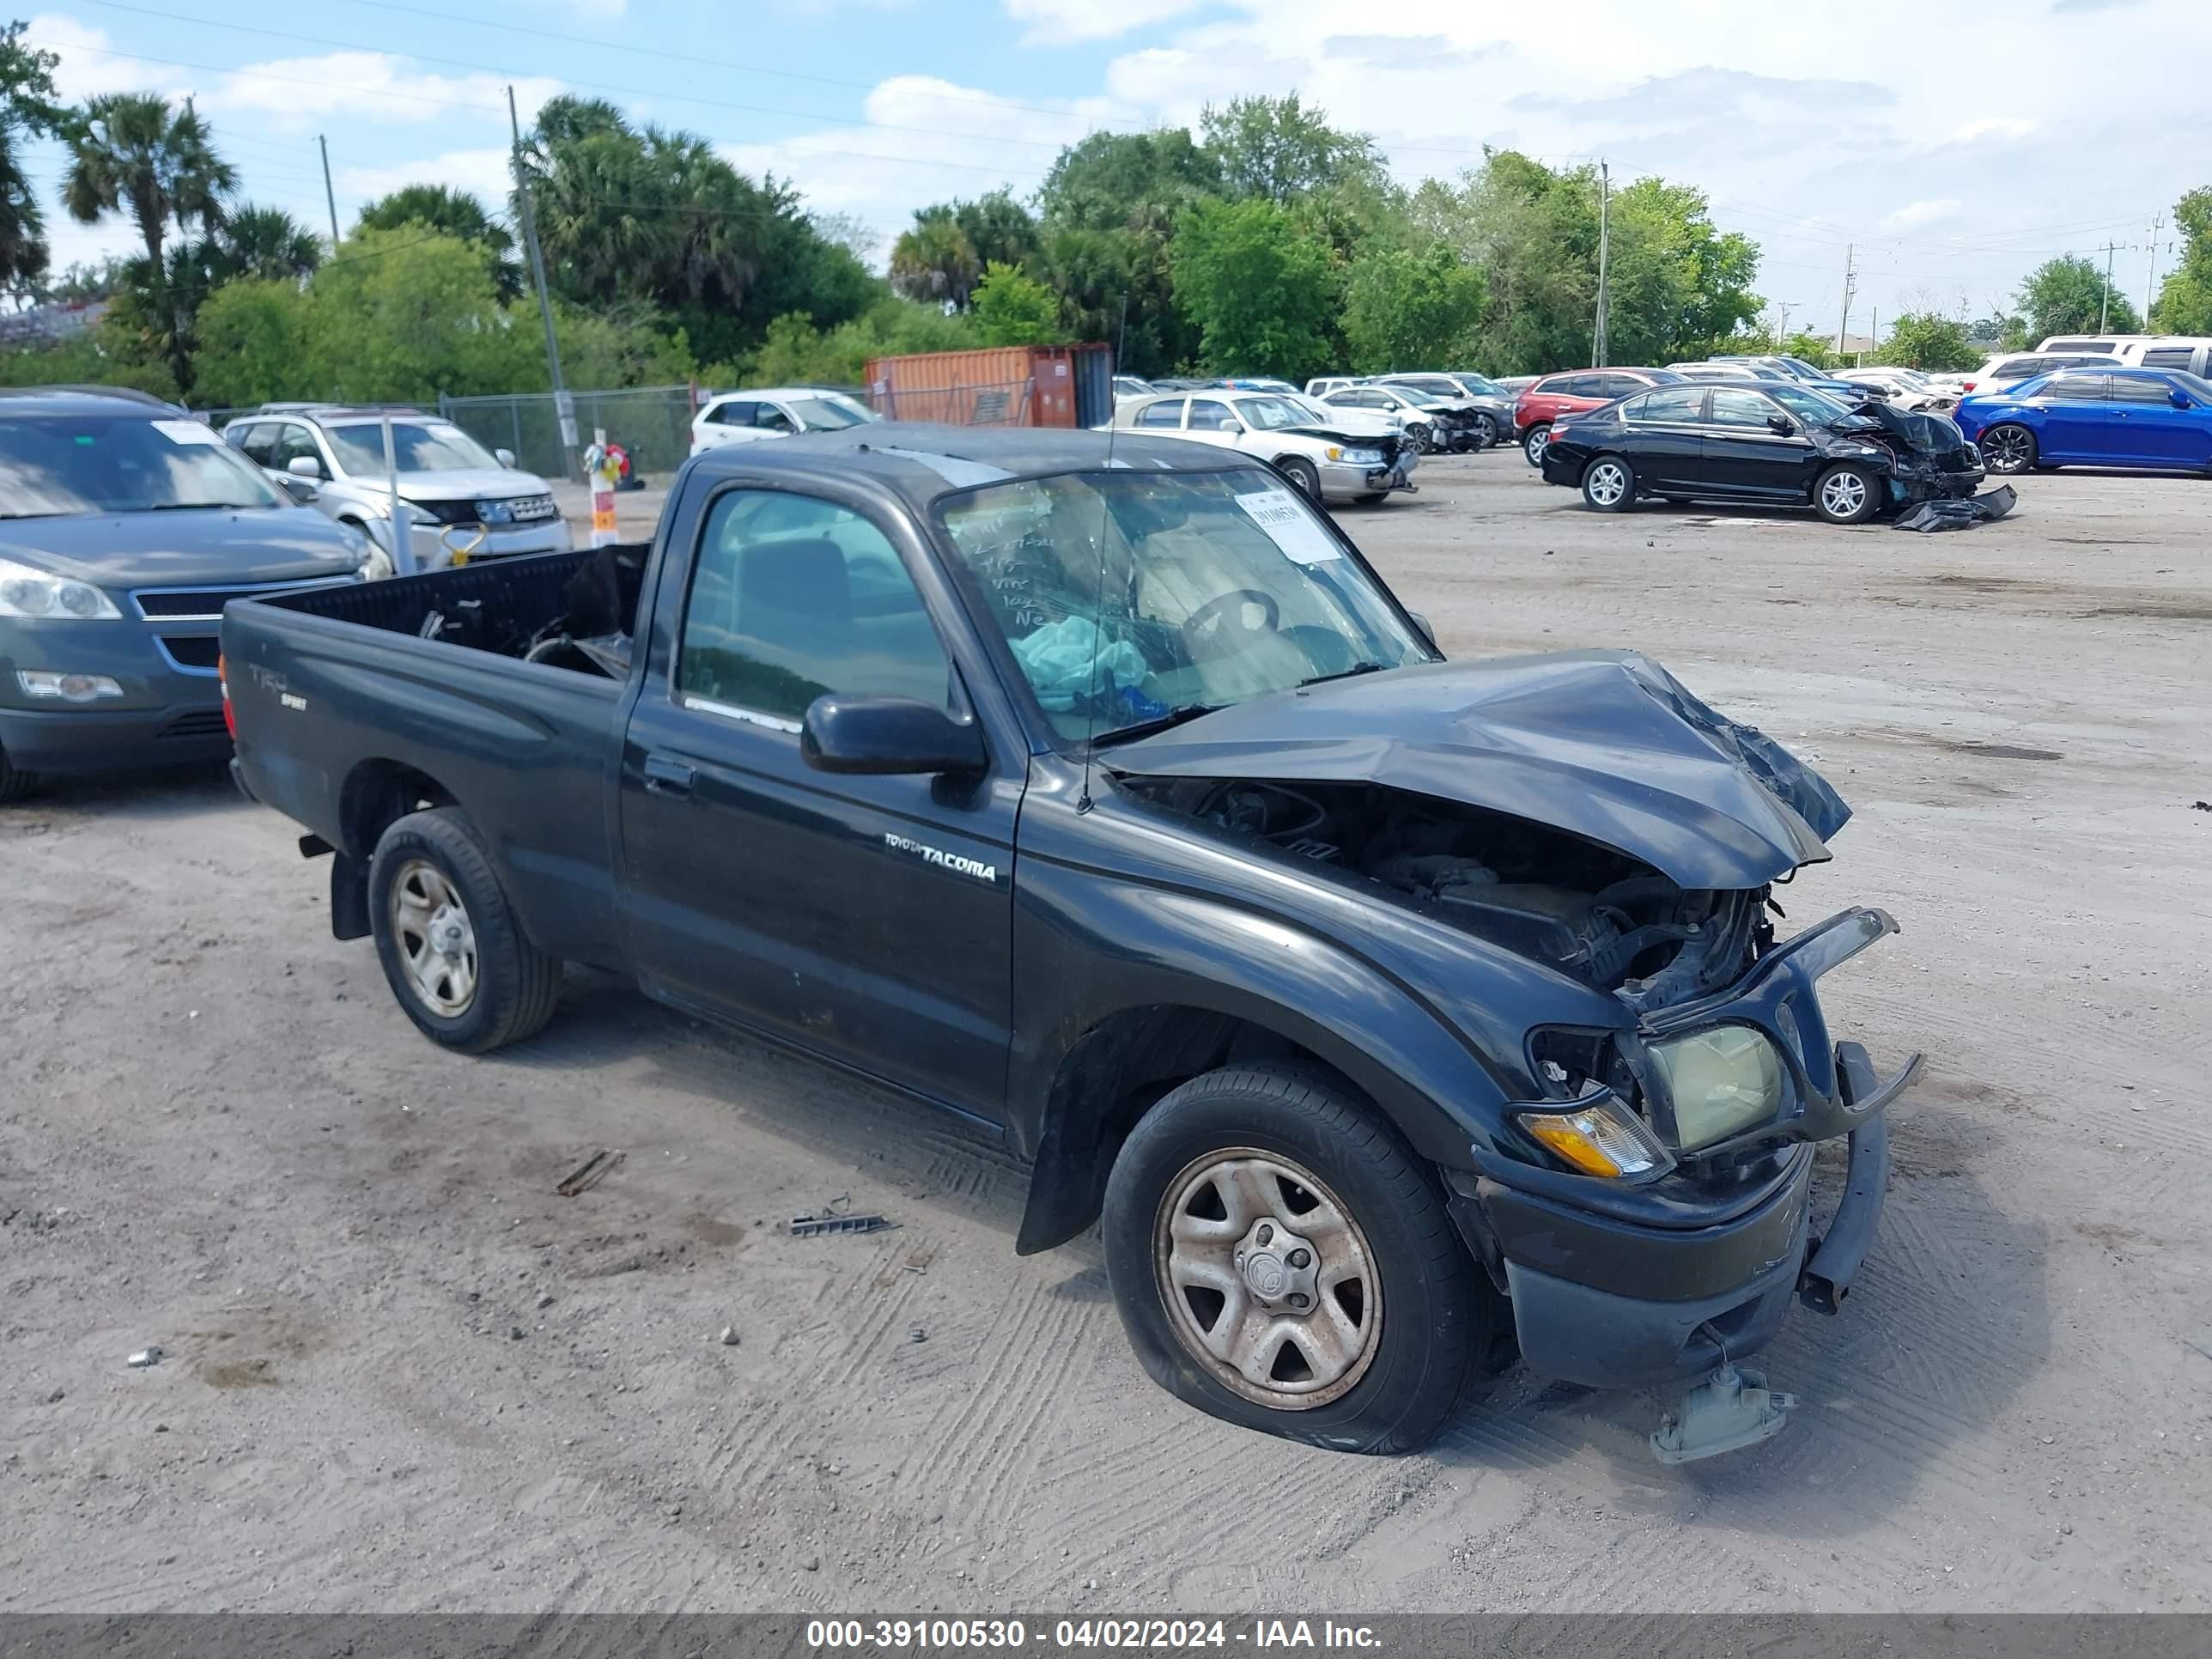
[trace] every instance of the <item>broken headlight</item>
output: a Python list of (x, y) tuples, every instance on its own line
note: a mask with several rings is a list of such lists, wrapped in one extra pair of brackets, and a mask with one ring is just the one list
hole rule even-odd
[(1747, 1025), (1723, 1025), (1651, 1044), (1649, 1053), (1664, 1079), (1674, 1105), (1677, 1143), (1686, 1152), (1711, 1146), (1775, 1119), (1784, 1104), (1784, 1075), (1779, 1054), (1762, 1032)]

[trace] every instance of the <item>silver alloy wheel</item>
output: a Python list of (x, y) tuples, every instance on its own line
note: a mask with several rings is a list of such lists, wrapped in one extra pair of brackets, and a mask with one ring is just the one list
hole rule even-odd
[(1592, 466), (1584, 480), (1585, 493), (1593, 504), (1609, 508), (1620, 501), (1627, 489), (1627, 477), (1625, 469), (1617, 460), (1601, 459)]
[(472, 924), (458, 890), (438, 866), (426, 859), (410, 859), (399, 870), (391, 887), (388, 908), (391, 927), (410, 986), (428, 1011), (448, 1019), (461, 1017), (471, 1006), (478, 986), (478, 960)]
[(1191, 1356), (1220, 1382), (1247, 1400), (1279, 1410), (1307, 1410), (1338, 1399), (1359, 1382), (1378, 1347), (1383, 1307), (1373, 1255), (1355, 1219), (1318, 1177), (1281, 1154), (1238, 1147), (1212, 1152), (1192, 1162), (1169, 1186), (1154, 1227), (1157, 1279), (1172, 1327)]
[(1855, 518), (1863, 509), (1869, 495), (1866, 479), (1857, 472), (1846, 469), (1833, 473), (1821, 486), (1820, 499), (1823, 510), (1836, 519)]
[(1486, 414), (1480, 414), (1476, 418), (1477, 449), (1482, 449), (1494, 446), (1498, 441), (1498, 430), (1496, 423), (1491, 416)]
[(1540, 466), (1549, 441), (1549, 427), (1542, 427), (1531, 431), (1526, 439), (1524, 447), (1531, 465)]
[(1981, 447), (1990, 470), (2001, 473), (2012, 473), (2025, 470), (2028, 464), (2029, 439), (2025, 430), (2016, 427), (2002, 427), (1985, 435)]

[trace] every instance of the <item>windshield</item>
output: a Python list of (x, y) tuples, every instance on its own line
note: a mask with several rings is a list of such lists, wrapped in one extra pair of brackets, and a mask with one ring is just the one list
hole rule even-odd
[(1272, 398), (1256, 398), (1243, 400), (1237, 405), (1237, 410), (1249, 427), (1261, 431), (1312, 424), (1313, 416), (1291, 396)]
[[(409, 473), (500, 469), (500, 463), (465, 433), (452, 425), (395, 419), (392, 429), (398, 471)], [(350, 475), (380, 475), (386, 470), (381, 422), (325, 426), (324, 430), (333, 446), (343, 471)]]
[(784, 400), (784, 406), (808, 430), (834, 430), (849, 428), (878, 418), (872, 412), (842, 400), (833, 401), (823, 398), (793, 398)]
[(1763, 383), (1759, 389), (1806, 423), (1825, 425), (1848, 416), (1851, 407), (1839, 399), (1803, 386), (1782, 382)]
[(1024, 480), (986, 487), (951, 500), (939, 510), (951, 544), (1042, 708), (1063, 738), (1113, 734), (1322, 679), (1434, 659), (1370, 574), (1336, 542), (1325, 520), (1276, 477), (1255, 468), (1211, 473), (1124, 471)]
[(1783, 356), (1774, 360), (1780, 364), (1791, 377), (1802, 380), (1824, 380), (1829, 378), (1826, 374), (1806, 361), (1791, 356)]
[(205, 424), (185, 419), (90, 416), (0, 420), (0, 518), (15, 519), (71, 514), (207, 508), (261, 509), (290, 505), (260, 477), (256, 470)]
[(1401, 379), (1395, 383), (1401, 388), (1407, 388), (1434, 397), (1457, 398), (1467, 395), (1457, 381), (1441, 375)]
[(1479, 374), (1459, 372), (1451, 376), (1470, 396), (1499, 398), (1508, 395), (1499, 385)]
[(2189, 371), (2171, 370), (2165, 371), (2174, 382), (2187, 391), (2195, 400), (2202, 404), (2212, 404), (2212, 381)]

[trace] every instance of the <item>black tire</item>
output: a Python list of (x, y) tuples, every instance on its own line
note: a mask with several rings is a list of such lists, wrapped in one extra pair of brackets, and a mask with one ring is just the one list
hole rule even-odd
[(1680, 495), (1667, 495), (1662, 498), (1668, 505), (1679, 507), (1691, 505), (1692, 498)]
[(1475, 429), (1479, 441), (1474, 447), (1478, 451), (1494, 447), (1498, 443), (1500, 435), (1495, 419), (1487, 414), (1477, 414)]
[[(1826, 522), (1838, 525), (1856, 525), (1873, 516), (1883, 500), (1881, 483), (1869, 471), (1856, 465), (1843, 463), (1827, 468), (1816, 478), (1812, 493), (1813, 507)], [(1855, 493), (1849, 481), (1856, 479)]]
[(27, 798), (37, 787), (39, 780), (36, 775), (15, 767), (6, 756), (4, 750), (0, 750), (0, 805), (11, 804)]
[[(555, 1011), (561, 987), (562, 963), (525, 938), (492, 865), (465, 814), (457, 808), (443, 807), (412, 813), (396, 821), (382, 834), (371, 860), (368, 884), (371, 924), (381, 965), (396, 999), (416, 1027), (434, 1042), (460, 1052), (480, 1054), (522, 1040), (543, 1028)], [(434, 1006), (418, 988), (407, 964), (410, 949), (394, 915), (393, 889), (420, 864), (431, 866), (459, 896), (465, 925), (472, 932), (473, 991), (465, 1006), (448, 1012)]]
[(1320, 483), (1317, 471), (1312, 464), (1298, 457), (1284, 457), (1277, 462), (1278, 467), (1295, 487), (1310, 501), (1319, 504), (1321, 499)]
[[(1105, 1191), (1103, 1231), (1109, 1273), (1125, 1329), (1143, 1365), (1158, 1383), (1188, 1403), (1237, 1425), (1328, 1449), (1378, 1454), (1407, 1453), (1426, 1443), (1453, 1409), (1472, 1362), (1486, 1351), (1501, 1317), (1501, 1300), (1478, 1268), (1446, 1212), (1435, 1171), (1405, 1147), (1393, 1129), (1329, 1073), (1298, 1064), (1260, 1064), (1210, 1072), (1173, 1090), (1140, 1121), (1117, 1154)], [(1228, 1368), (1200, 1355), (1195, 1313), (1170, 1306), (1163, 1239), (1168, 1212), (1211, 1157), (1243, 1151), (1297, 1165), (1328, 1190), (1304, 1196), (1334, 1204), (1352, 1223), (1376, 1291), (1362, 1358), (1320, 1403), (1300, 1408), (1249, 1397), (1222, 1379)], [(1273, 1377), (1295, 1344), (1278, 1336), (1267, 1390), (1285, 1400)], [(1301, 1186), (1272, 1188), (1285, 1209)], [(1288, 1210), (1287, 1231), (1305, 1211)]]
[(1979, 445), (1987, 471), (2001, 476), (2015, 476), (2038, 468), (2039, 460), (2039, 445), (2032, 430), (2014, 422), (2001, 422), (1984, 430)]
[(1413, 443), (1418, 453), (1426, 455), (1434, 453), (1435, 446), (1432, 428), (1425, 423), (1417, 422), (1406, 424), (1403, 428), (1405, 437)]
[(1522, 447), (1529, 465), (1540, 468), (1544, 450), (1549, 441), (1550, 422), (1539, 422), (1528, 428), (1521, 439)]
[(1592, 459), (1583, 471), (1580, 486), (1585, 503), (1595, 510), (1611, 513), (1625, 512), (1635, 504), (1637, 483), (1633, 467), (1625, 456), (1606, 453)]

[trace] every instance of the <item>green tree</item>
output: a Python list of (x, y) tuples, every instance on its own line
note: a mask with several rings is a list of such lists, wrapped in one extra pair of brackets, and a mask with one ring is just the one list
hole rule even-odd
[(963, 311), (983, 267), (975, 246), (951, 210), (939, 207), (917, 214), (916, 222), (896, 240), (890, 255), (889, 269), (891, 286), (900, 295), (911, 300), (949, 304)]
[(216, 283), (241, 279), (306, 278), (324, 261), (320, 240), (283, 210), (247, 205), (228, 213), (206, 240), (210, 246), (205, 256)]
[(1889, 333), (1878, 349), (1879, 362), (1939, 373), (1978, 368), (1987, 353), (1969, 338), (1966, 324), (1929, 312), (1905, 312), (1893, 318)]
[(1176, 304), (1169, 239), (1146, 229), (1057, 228), (1049, 229), (1037, 258), (1038, 273), (1059, 294), (1067, 338), (1114, 344), (1121, 369), (1139, 375), (1164, 374), (1196, 362), (1200, 348), (1199, 330)]
[(1033, 216), (1003, 187), (971, 201), (958, 201), (952, 204), (952, 214), (982, 264), (1025, 265), (1036, 253), (1038, 228)]
[(207, 126), (189, 102), (173, 111), (162, 94), (108, 94), (93, 99), (70, 125), (70, 157), (62, 187), (63, 204), (73, 219), (89, 225), (111, 214), (127, 213), (135, 223), (146, 252), (137, 276), (145, 305), (179, 387), (190, 391), (192, 381), (189, 323), (168, 290), (165, 248), (173, 226), (180, 234), (197, 222), (204, 237), (222, 217), (224, 204), (236, 185), (236, 172), (216, 153)]
[(2063, 255), (2047, 261), (2025, 278), (2017, 297), (2026, 324), (2026, 336), (2031, 344), (2054, 335), (2097, 331), (2101, 327), (2120, 334), (2142, 331), (2141, 318), (2116, 285), (2107, 291), (2105, 268), (2081, 256)]
[(203, 349), (197, 388), (199, 397), (212, 407), (240, 407), (279, 398), (318, 397), (324, 394), (310, 380), (313, 301), (295, 281), (246, 278), (225, 284), (204, 301), (197, 324)]
[(2153, 309), (2154, 324), (2162, 331), (2184, 334), (2212, 334), (2212, 188), (2199, 188), (2183, 196), (2175, 207), (2174, 223), (2184, 239), (2180, 260), (2165, 280)]
[(1233, 203), (1205, 202), (1184, 212), (1170, 248), (1177, 302), (1199, 331), (1202, 360), (1216, 372), (1303, 378), (1324, 366), (1331, 355), (1330, 331), (1336, 312), (1336, 279), (1328, 251), (1291, 212), (1265, 198)]
[(1815, 368), (1826, 370), (1844, 367), (1842, 360), (1833, 348), (1833, 337), (1816, 335), (1802, 330), (1789, 336), (1780, 348), (1780, 354), (1797, 357)]
[(483, 249), (492, 270), (495, 286), (504, 300), (517, 300), (524, 292), (524, 278), (513, 234), (490, 215), (475, 195), (443, 184), (418, 184), (404, 186), (363, 206), (357, 218), (356, 230), (394, 230), (410, 225), (474, 243)]
[(1133, 133), (1097, 132), (1061, 150), (1036, 195), (1039, 216), (1047, 229), (1121, 230), (1151, 234), (1164, 240), (1171, 234), (1180, 212), (1202, 198), (1221, 194), (1222, 182), (1218, 159), (1198, 145), (1186, 129), (1174, 128)]
[(973, 294), (971, 307), (981, 343), (992, 346), (1057, 343), (1067, 337), (1061, 326), (1060, 299), (1054, 290), (1016, 266), (995, 261), (988, 264)]
[(0, 30), (0, 292), (20, 294), (35, 290), (51, 263), (44, 216), (33, 180), (26, 170), (19, 146), (23, 139), (55, 132), (62, 121), (51, 74), (60, 60), (55, 53), (28, 46), (21, 38), (26, 25), (15, 21)]
[(1343, 325), (1352, 369), (1363, 374), (1451, 367), (1465, 360), (1473, 349), (1472, 334), (1484, 306), (1485, 287), (1481, 273), (1462, 262), (1449, 246), (1437, 241), (1421, 252), (1377, 246), (1353, 262), (1346, 276)]
[(1303, 196), (1379, 179), (1385, 171), (1372, 139), (1366, 135), (1341, 131), (1328, 125), (1324, 110), (1306, 107), (1294, 93), (1281, 98), (1261, 96), (1232, 99), (1224, 107), (1206, 106), (1200, 119), (1204, 148), (1219, 177), (1221, 192), (1232, 198), (1260, 198), (1284, 206)]

